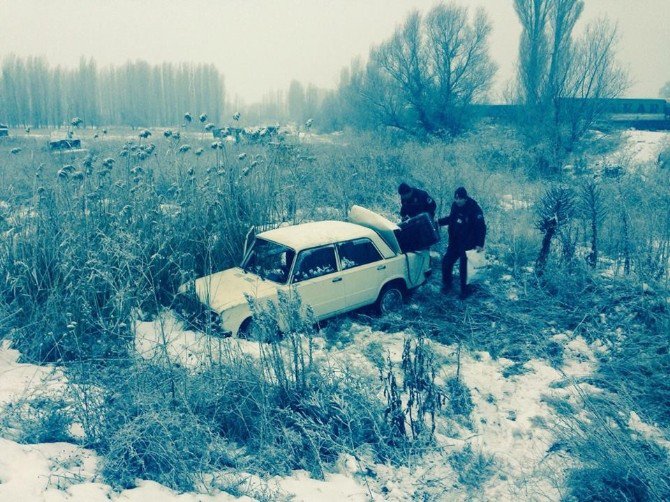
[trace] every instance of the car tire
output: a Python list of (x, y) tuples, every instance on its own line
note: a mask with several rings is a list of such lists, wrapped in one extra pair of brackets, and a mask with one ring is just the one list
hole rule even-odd
[(251, 338), (253, 330), (253, 319), (250, 317), (243, 321), (238, 330), (237, 335), (238, 338), (247, 340)]
[(273, 342), (281, 340), (283, 336), (280, 330), (270, 334), (265, 334), (259, 339), (260, 334), (254, 332), (255, 322), (250, 316), (249, 318), (245, 319), (238, 330), (237, 337), (241, 339), (259, 341), (267, 343)]
[(403, 288), (397, 284), (388, 284), (383, 287), (375, 304), (375, 308), (378, 314), (382, 315), (394, 312), (396, 312), (402, 308), (404, 301), (404, 296), (405, 294)]

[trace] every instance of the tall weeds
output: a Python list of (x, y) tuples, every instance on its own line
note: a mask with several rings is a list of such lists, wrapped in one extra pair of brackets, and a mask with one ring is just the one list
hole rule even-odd
[[(484, 128), (477, 136), (460, 138), (448, 143), (404, 144), (368, 136), (347, 136), (342, 144), (307, 145), (291, 140), (266, 145), (214, 143), (176, 133), (146, 135), (141, 142), (91, 141), (91, 156), (51, 155), (31, 138), (2, 165), (0, 193), (0, 327), (28, 361), (64, 363), (72, 380), (71, 408), (62, 408), (54, 431), (69, 420), (61, 412), (73, 409), (75, 421), (83, 425), (86, 443), (105, 455), (105, 473), (113, 483), (126, 487), (139, 475), (184, 490), (199, 486), (208, 471), (228, 467), (281, 474), (300, 467), (320, 477), (341, 452), (362, 456), (370, 450), (376, 461), (401, 459), (409, 441), (432, 436), (434, 418), (448, 399), (454, 412), (468, 415), (473, 403), (456, 379), (443, 390), (435, 386), (430, 351), (419, 340), (407, 345), (401, 374), (387, 367), (378, 388), (349, 368), (335, 368), (313, 354), (311, 315), (285, 299), (274, 312), (256, 312), (261, 357), (256, 361), (232, 346), (195, 373), (167, 361), (140, 360), (133, 349), (133, 324), (174, 305), (176, 289), (187, 280), (237, 264), (249, 226), (344, 216), (352, 204), (362, 204), (392, 217), (398, 211), (397, 184), (403, 180), (427, 188), (445, 214), (456, 186), (464, 184), (483, 207), (490, 228), (486, 247), (494, 264), (490, 282), (465, 305), (453, 305), (427, 287), (415, 294), (422, 307), (406, 324), (441, 341), (513, 359), (516, 369), (535, 356), (561, 365), (562, 349), (550, 336), (561, 330), (608, 342), (614, 349), (600, 363), (599, 377), (606, 388), (631, 397), (625, 406), (667, 428), (667, 347), (668, 311), (663, 299), (667, 289), (670, 234), (667, 171), (599, 178), (597, 203), (608, 210), (602, 213), (596, 208), (565, 226), (569, 246), (547, 248), (541, 282), (533, 265), (543, 237), (532, 225), (542, 183), (526, 177), (532, 157), (513, 136)], [(285, 316), (286, 334), (277, 337), (277, 316)], [(583, 465), (595, 468), (590, 458)]]

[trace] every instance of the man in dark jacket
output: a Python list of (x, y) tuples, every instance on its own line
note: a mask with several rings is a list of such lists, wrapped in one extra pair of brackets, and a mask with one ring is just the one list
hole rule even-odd
[(483, 250), (486, 233), (486, 226), (481, 208), (476, 201), (469, 197), (465, 188), (460, 187), (455, 191), (454, 200), (449, 215), (438, 220), (439, 226), (448, 226), (449, 241), (447, 249), (442, 261), (443, 287), (445, 291), (451, 290), (453, 267), (456, 260), (460, 260), (459, 266), (461, 294), (462, 300), (468, 296), (467, 279), (467, 263), (466, 250), (475, 249), (479, 252)]
[(435, 201), (423, 190), (410, 186), (405, 183), (401, 183), (397, 189), (401, 199), (401, 204), (400, 215), (402, 220), (409, 219), (422, 213), (427, 212), (432, 222), (435, 217), (436, 205)]

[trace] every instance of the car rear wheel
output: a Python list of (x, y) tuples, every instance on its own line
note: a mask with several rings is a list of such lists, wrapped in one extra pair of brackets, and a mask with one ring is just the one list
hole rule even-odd
[(402, 308), (404, 301), (404, 293), (400, 286), (396, 284), (386, 284), (380, 293), (375, 306), (378, 313), (382, 315), (398, 311)]

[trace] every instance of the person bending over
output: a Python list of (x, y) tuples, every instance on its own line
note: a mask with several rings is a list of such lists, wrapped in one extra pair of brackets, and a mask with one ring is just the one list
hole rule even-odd
[(401, 200), (400, 216), (403, 221), (416, 216), (422, 213), (427, 212), (432, 222), (435, 218), (436, 204), (432, 197), (425, 191), (411, 186), (403, 182), (399, 185), (398, 190)]

